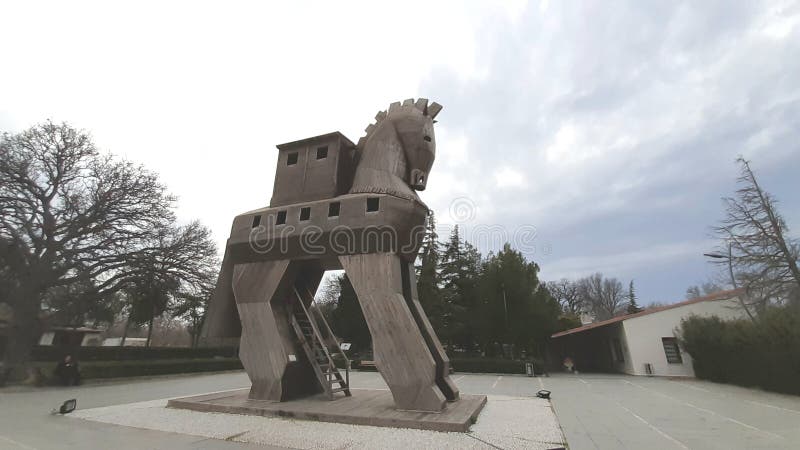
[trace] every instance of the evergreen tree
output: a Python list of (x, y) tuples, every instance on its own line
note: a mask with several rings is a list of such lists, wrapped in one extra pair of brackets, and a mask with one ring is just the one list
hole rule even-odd
[(635, 314), (644, 310), (637, 305), (634, 283), (632, 279), (629, 284), (629, 288), (628, 297), (629, 303), (627, 307), (627, 314)]
[(442, 340), (447, 340), (443, 330), (446, 325), (446, 317), (440, 286), (440, 276), (439, 272), (440, 260), (440, 245), (436, 228), (435, 214), (430, 210), (426, 219), (426, 231), (419, 257), (419, 264), (417, 268), (417, 289), (420, 302), (432, 326)]
[(349, 279), (346, 274), (343, 273), (334, 277), (334, 282), (339, 285), (333, 290), (338, 291), (338, 296), (335, 307), (331, 313), (332, 319), (331, 327), (336, 335), (338, 337), (346, 342), (352, 343), (354, 352), (361, 352), (371, 347), (371, 336), (354, 289)]
[(479, 338), (484, 348), (490, 355), (493, 343), (511, 344), (513, 356), (517, 356), (525, 349), (529, 354), (542, 355), (544, 351), (543, 347), (548, 337), (558, 328), (559, 304), (541, 284), (538, 278), (539, 266), (534, 262), (527, 261), (523, 255), (506, 244), (496, 256), (490, 254), (484, 265), (480, 279), (480, 291), (482, 300), (479, 304), (481, 319), (479, 330)]
[(444, 310), (448, 326), (445, 332), (452, 342), (468, 352), (472, 351), (476, 342), (477, 328), (476, 317), (479, 298), (477, 290), (480, 268), (480, 255), (475, 247), (461, 239), (459, 227), (455, 226), (442, 254), (442, 264), (441, 277), (443, 285), (443, 294)]

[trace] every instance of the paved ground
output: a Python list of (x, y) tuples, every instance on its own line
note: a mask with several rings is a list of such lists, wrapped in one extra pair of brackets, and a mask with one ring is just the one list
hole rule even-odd
[[(78, 388), (48, 388), (22, 391), (0, 390), (0, 448), (44, 449), (49, 448), (163, 448), (176, 449), (189, 448), (232, 449), (265, 447), (231, 441), (248, 437), (254, 442), (264, 442), (295, 447), (290, 441), (279, 441), (280, 436), (268, 434), (274, 427), (259, 425), (262, 432), (238, 437), (242, 430), (254, 430), (252, 420), (268, 419), (239, 416), (230, 421), (228, 430), (215, 430), (217, 423), (211, 418), (185, 417), (183, 428), (175, 428), (167, 422), (179, 414), (205, 414), (174, 410), (166, 411), (161, 406), (166, 398), (246, 387), (249, 383), (244, 372), (212, 375), (198, 375), (83, 386)], [(454, 379), (464, 393), (490, 394), (490, 401), (476, 425), (472, 436), (450, 436), (440, 433), (405, 430), (383, 429), (387, 438), (411, 448), (412, 439), (420, 439), (419, 432), (443, 435), (436, 437), (437, 448), (492, 447), (482, 440), (502, 443), (501, 448), (559, 448), (562, 437), (548, 402), (530, 398), (540, 389), (536, 379), (518, 376), (472, 375), (455, 374)], [(132, 424), (131, 420), (138, 421), (135, 428), (47, 414), (50, 409), (73, 397), (78, 399), (79, 411), (70, 416), (89, 414), (102, 421)], [(362, 430), (345, 429), (345, 425), (312, 423), (311, 430), (326, 426), (331, 438), (337, 438), (341, 442), (350, 442), (354, 436), (362, 435)], [(354, 388), (386, 389), (378, 373), (353, 373), (350, 380)], [(141, 429), (155, 427), (168, 430), (191, 432), (196, 435)], [(364, 447), (369, 441), (360, 440), (355, 447)], [(529, 441), (532, 435), (548, 442)], [(230, 440), (208, 439), (209, 435)], [(296, 434), (302, 434), (308, 425)]]
[(777, 394), (695, 380), (681, 380), (613, 375), (560, 375), (541, 379), (543, 387), (553, 392), (553, 404), (570, 449), (641, 449), (648, 448), (671, 449), (779, 449), (800, 448), (800, 397)]
[(50, 410), (69, 398), (76, 398), (80, 409), (136, 402), (190, 394), (202, 391), (239, 388), (249, 384), (246, 375), (242, 372), (212, 375), (186, 376), (86, 385), (75, 388), (43, 388), (22, 390), (13, 388), (0, 388), (0, 449), (49, 449), (53, 448), (76, 449), (190, 449), (225, 449), (266, 448), (262, 446), (247, 445), (205, 438), (76, 420), (64, 416), (48, 414)]
[[(464, 393), (514, 397), (530, 397), (543, 387), (553, 391), (553, 404), (571, 449), (610, 448), (699, 448), (800, 448), (800, 397), (782, 395), (700, 381), (606, 375), (553, 376), (549, 378), (530, 378), (518, 376), (474, 375), (455, 374), (454, 379)], [(50, 388), (31, 390), (0, 389), (0, 448), (44, 449), (53, 448), (113, 448), (126, 449), (159, 448), (181, 449), (188, 448), (224, 449), (261, 448), (266, 447), (187, 435), (139, 429), (48, 415), (48, 411), (67, 398), (77, 398), (80, 409), (140, 402), (214, 391), (246, 387), (249, 383), (244, 373), (185, 376), (82, 386), (78, 388)], [(354, 373), (353, 386), (361, 388), (386, 388), (376, 373)], [(504, 411), (514, 418), (513, 402)]]

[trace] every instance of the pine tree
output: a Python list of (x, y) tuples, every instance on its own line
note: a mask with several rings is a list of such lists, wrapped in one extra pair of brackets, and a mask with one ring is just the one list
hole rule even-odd
[(440, 246), (436, 229), (435, 215), (431, 209), (426, 219), (426, 229), (423, 244), (420, 250), (419, 263), (416, 267), (417, 275), (417, 290), (420, 302), (434, 330), (442, 337), (441, 332), (445, 325), (445, 317), (440, 289), (440, 277), (439, 273), (440, 259)]
[(632, 279), (629, 284), (629, 288), (628, 297), (629, 303), (627, 307), (627, 314), (635, 314), (644, 310), (637, 305), (634, 283)]
[(480, 267), (481, 257), (476, 248), (461, 238), (459, 227), (455, 226), (445, 247), (442, 256), (442, 268), (441, 275), (443, 286), (443, 298), (448, 327), (445, 331), (452, 342), (460, 346), (463, 350), (471, 352), (476, 344), (478, 331), (479, 307), (478, 281), (480, 276)]
[(543, 355), (546, 339), (558, 328), (559, 304), (542, 285), (538, 277), (539, 267), (535, 262), (528, 261), (523, 255), (506, 244), (497, 255), (490, 255), (484, 264), (480, 279), (480, 293), (483, 300), (479, 304), (481, 317), (480, 328), (480, 340), (488, 354), (492, 343), (511, 344), (513, 353), (517, 356), (523, 350), (527, 350), (528, 354)]
[(349, 279), (346, 274), (343, 273), (334, 277), (334, 281), (338, 286), (333, 290), (339, 294), (336, 300), (335, 308), (331, 313), (333, 319), (331, 325), (335, 334), (345, 341), (353, 344), (353, 350), (357, 352), (361, 352), (371, 347), (371, 336), (355, 291)]

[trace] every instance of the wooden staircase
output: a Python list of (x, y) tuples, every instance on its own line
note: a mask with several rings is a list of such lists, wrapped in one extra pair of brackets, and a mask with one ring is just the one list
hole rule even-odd
[[(312, 305), (314, 300), (312, 292), (303, 289), (303, 296), (295, 286), (292, 307), (291, 323), (300, 343), (325, 393), (330, 400), (334, 400), (334, 394), (341, 392), (346, 396), (351, 396), (349, 385), (349, 372), (350, 362), (342, 350), (337, 339), (332, 332), (327, 322), (319, 310)], [(340, 354), (345, 364), (344, 378), (335, 364), (331, 352), (335, 355)], [(324, 335), (328, 338), (327, 343)]]

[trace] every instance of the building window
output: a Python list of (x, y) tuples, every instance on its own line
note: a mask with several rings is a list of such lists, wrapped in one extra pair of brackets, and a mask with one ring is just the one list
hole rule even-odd
[(333, 202), (329, 204), (328, 218), (329, 217), (338, 217), (340, 212), (340, 202)]
[(328, 146), (321, 146), (316, 149), (316, 159), (319, 160), (327, 158), (328, 152)]
[(252, 228), (255, 228), (259, 226), (260, 225), (261, 217), (260, 215), (257, 215), (253, 217), (252, 222)]
[(310, 207), (302, 207), (300, 211), (300, 215), (299, 220), (302, 221), (306, 221), (310, 219)]
[(286, 223), (286, 219), (287, 215), (286, 211), (278, 211), (276, 219), (276, 225), (281, 225)]
[(680, 350), (678, 344), (676, 337), (662, 337), (662, 343), (668, 364), (682, 364), (682, 359)]
[(375, 212), (379, 211), (380, 207), (380, 198), (378, 197), (368, 197), (367, 200), (366, 208), (366, 212)]
[(616, 362), (624, 362), (624, 356), (622, 347), (620, 339), (616, 338), (614, 339), (613, 340), (613, 349)]
[(298, 161), (298, 153), (296, 152), (292, 152), (287, 155), (287, 166), (296, 165)]

